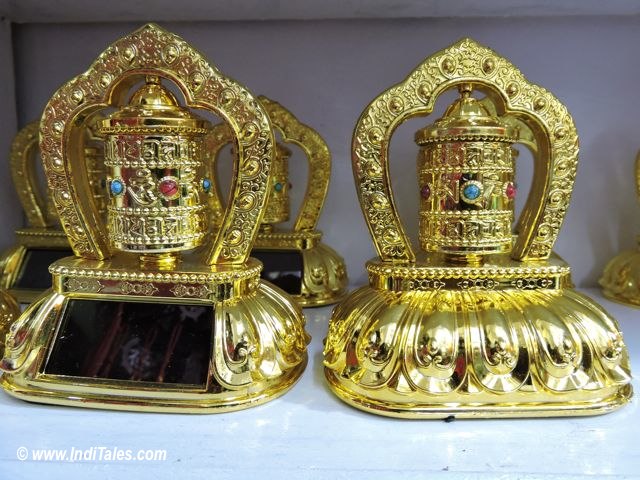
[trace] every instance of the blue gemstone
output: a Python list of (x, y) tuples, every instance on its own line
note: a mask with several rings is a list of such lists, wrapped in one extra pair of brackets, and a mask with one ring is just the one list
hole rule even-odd
[(277, 192), (281, 192), (283, 189), (283, 184), (279, 182), (277, 183), (276, 183), (274, 187), (276, 191)]
[(211, 187), (211, 182), (208, 178), (204, 178), (202, 181), (202, 186), (204, 191), (208, 193)]
[(464, 187), (463, 192), (464, 197), (468, 199), (473, 200), (477, 199), (480, 195), (480, 189), (477, 185), (473, 184), (468, 184), (468, 185)]
[(113, 196), (114, 195), (120, 195), (124, 190), (124, 185), (122, 181), (115, 179), (117, 180), (112, 180), (110, 184), (110, 190)]

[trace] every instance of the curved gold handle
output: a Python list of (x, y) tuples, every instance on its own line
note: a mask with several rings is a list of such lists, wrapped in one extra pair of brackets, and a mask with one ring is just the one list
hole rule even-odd
[(45, 228), (56, 223), (47, 216), (47, 205), (38, 183), (36, 172), (36, 160), (38, 149), (38, 135), (39, 121), (34, 121), (27, 125), (18, 132), (12, 142), (10, 152), (10, 169), (13, 182), (20, 202), (26, 217), (28, 225), (32, 227)]
[(92, 201), (86, 171), (81, 164), (79, 128), (94, 111), (112, 105), (123, 105), (130, 88), (145, 75), (157, 75), (173, 81), (181, 91), (189, 107), (206, 109), (222, 117), (233, 129), (239, 154), (235, 166), (237, 174), (234, 179), (231, 199), (218, 235), (213, 242), (205, 260), (208, 264), (221, 263), (243, 263), (248, 257), (256, 234), (266, 199), (274, 141), (268, 116), (253, 96), (235, 81), (223, 75), (207, 62), (205, 58), (181, 38), (153, 24), (149, 24), (110, 45), (89, 69), (60, 88), (46, 106), (41, 122), (41, 153), (49, 185), (55, 192), (54, 199), (63, 226), (76, 255), (88, 258), (105, 259), (112, 254), (104, 226)]
[(571, 117), (564, 106), (546, 90), (527, 81), (517, 68), (491, 50), (470, 39), (464, 39), (429, 57), (402, 82), (384, 92), (372, 101), (360, 117), (354, 131), (352, 145), (352, 165), (360, 203), (377, 251), (383, 261), (406, 263), (415, 261), (415, 255), (398, 217), (389, 180), (388, 150), (391, 137), (399, 124), (411, 117), (429, 115), (432, 111), (436, 100), (441, 93), (460, 83), (472, 83), (492, 98), (500, 114), (507, 112), (526, 123), (536, 138), (534, 182), (519, 223), (520, 231), (512, 252), (512, 257), (519, 260), (548, 258), (566, 212), (576, 173), (578, 146), (577, 133)]
[[(309, 171), (305, 195), (294, 225), (294, 231), (309, 230), (315, 229), (328, 191), (331, 171), (331, 156), (328, 146), (320, 134), (311, 127), (301, 122), (288, 110), (280, 104), (264, 96), (258, 96), (259, 101), (269, 116), (272, 124), (281, 134), (284, 142), (294, 144), (300, 147), (309, 162)], [(231, 141), (231, 133), (225, 124), (219, 124), (213, 127), (213, 131), (208, 137), (208, 146), (211, 164), (214, 164), (221, 149)], [(221, 189), (215, 188), (216, 194), (211, 195), (210, 205), (214, 212), (222, 209), (222, 203), (219, 194)]]
[(258, 96), (259, 100), (267, 112), (273, 125), (281, 134), (284, 142), (295, 144), (301, 148), (309, 162), (309, 171), (305, 195), (294, 225), (294, 231), (315, 229), (328, 191), (331, 172), (331, 155), (327, 144), (317, 131), (311, 127), (301, 122), (288, 110), (280, 104), (264, 96)]

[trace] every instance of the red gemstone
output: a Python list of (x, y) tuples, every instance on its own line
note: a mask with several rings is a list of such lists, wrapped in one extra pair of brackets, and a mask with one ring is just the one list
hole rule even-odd
[(430, 192), (430, 187), (427, 185), (425, 185), (421, 187), (420, 193), (423, 199), (427, 200), (430, 196), (431, 190)]
[(506, 196), (511, 200), (515, 198), (516, 194), (516, 188), (514, 184), (513, 183), (509, 183), (506, 188), (505, 191)]
[(167, 179), (160, 182), (159, 188), (160, 192), (166, 197), (171, 197), (175, 196), (178, 192), (178, 185), (176, 181), (171, 179)]

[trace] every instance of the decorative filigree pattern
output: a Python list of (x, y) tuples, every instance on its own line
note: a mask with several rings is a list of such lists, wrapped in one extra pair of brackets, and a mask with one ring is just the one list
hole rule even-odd
[(193, 285), (177, 284), (170, 290), (176, 297), (185, 298), (193, 297), (194, 298), (209, 298), (212, 293), (212, 291), (209, 286), (205, 284), (197, 285)]
[(536, 290), (545, 289), (558, 291), (570, 285), (570, 270), (568, 266), (541, 264), (525, 264), (512, 260), (515, 265), (510, 266), (502, 265), (469, 265), (457, 267), (448, 267), (422, 264), (418, 267), (411, 268), (400, 265), (390, 265), (386, 262), (371, 260), (366, 266), (369, 276), (369, 284), (374, 288), (396, 292), (452, 290), (456, 292), (461, 291)]
[(71, 292), (92, 293), (97, 293), (103, 290), (104, 287), (100, 281), (93, 279), (86, 279), (70, 278), (65, 281), (64, 285), (67, 291)]
[(10, 153), (10, 168), (13, 182), (28, 223), (30, 227), (44, 228), (53, 224), (51, 219), (47, 218), (46, 203), (37, 184), (35, 161), (38, 148), (38, 122), (32, 122), (19, 131), (12, 142)]
[(513, 257), (518, 259), (547, 258), (556, 239), (568, 205), (576, 173), (578, 146), (576, 130), (571, 117), (564, 106), (548, 91), (527, 81), (517, 68), (491, 50), (469, 39), (464, 39), (450, 47), (429, 57), (402, 82), (383, 93), (371, 102), (360, 117), (354, 132), (352, 148), (354, 174), (360, 202), (378, 254), (384, 261), (411, 262), (415, 260), (414, 253), (399, 220), (389, 182), (388, 153), (389, 139), (398, 125), (409, 117), (430, 114), (439, 94), (457, 83), (470, 82), (487, 90), (497, 104), (502, 104), (507, 112), (516, 112), (520, 118), (536, 126), (542, 134), (536, 138), (538, 145), (535, 158), (536, 179), (523, 214), (519, 235), (512, 252)]
[(228, 271), (213, 271), (205, 273), (169, 271), (157, 271), (119, 270), (101, 267), (97, 261), (95, 267), (85, 264), (81, 268), (66, 266), (63, 259), (50, 266), (49, 270), (52, 275), (67, 277), (104, 279), (105, 280), (140, 281), (168, 283), (196, 283), (209, 284), (228, 283), (241, 280), (248, 280), (259, 276), (262, 265), (254, 259), (244, 268), (240, 268)]
[(185, 41), (153, 24), (149, 24), (117, 41), (104, 51), (87, 72), (78, 76), (59, 89), (46, 106), (40, 126), (42, 156), (50, 189), (58, 190), (55, 200), (62, 224), (76, 255), (87, 258), (104, 259), (112, 255), (104, 227), (96, 211), (87, 200), (85, 189), (75, 183), (70, 171), (82, 168), (72, 156), (77, 138), (75, 121), (84, 114), (105, 104), (116, 88), (126, 84), (143, 70), (147, 74), (154, 74), (172, 79), (185, 95), (188, 104), (196, 104), (219, 115), (231, 126), (238, 141), (239, 153), (238, 177), (222, 227), (207, 256), (207, 263), (241, 263), (247, 260), (259, 223), (259, 218), (266, 199), (266, 190), (274, 141), (269, 120), (265, 112), (248, 91), (234, 81), (222, 75)]
[(347, 292), (348, 281), (344, 259), (334, 250), (323, 243), (319, 243), (314, 247), (301, 250), (304, 264), (301, 294), (294, 297), (301, 306), (318, 306), (337, 302)]
[(122, 282), (119, 287), (122, 294), (127, 295), (132, 294), (138, 296), (142, 295), (147, 296), (153, 296), (157, 291), (158, 293), (158, 288), (152, 283), (140, 283)]
[(261, 95), (259, 100), (267, 112), (275, 128), (279, 130), (285, 142), (296, 144), (303, 150), (309, 162), (309, 173), (305, 195), (298, 216), (294, 225), (294, 231), (315, 229), (328, 191), (331, 171), (331, 155), (327, 144), (317, 131), (300, 121), (289, 111), (280, 104)]
[(425, 251), (447, 251), (454, 247), (463, 247), (475, 253), (499, 251), (511, 247), (511, 240), (512, 212), (508, 211), (498, 212), (492, 211), (487, 215), (474, 214), (467, 211), (459, 212), (421, 212), (419, 239)]
[(263, 224), (275, 224), (285, 222), (289, 220), (290, 212), (290, 198), (289, 173), (288, 162), (292, 152), (280, 143), (276, 143), (276, 154), (274, 159), (272, 159), (272, 181), (269, 196), (262, 221)]
[(282, 231), (260, 232), (256, 240), (255, 248), (263, 247), (268, 248), (297, 249), (302, 250), (312, 248), (321, 243), (322, 233), (317, 230), (302, 230), (300, 231)]
[[(325, 141), (313, 128), (300, 122), (294, 115), (278, 103), (261, 95), (258, 100), (268, 114), (273, 125), (281, 133), (284, 142), (295, 144), (302, 149), (309, 162), (309, 173), (305, 195), (294, 225), (294, 231), (311, 230), (315, 229), (328, 191), (331, 169), (331, 154)], [(227, 125), (220, 124), (215, 126), (208, 143), (211, 154), (211, 162), (215, 162), (218, 152), (232, 140)], [(220, 210), (221, 202), (217, 191), (217, 196), (211, 201), (212, 211)]]

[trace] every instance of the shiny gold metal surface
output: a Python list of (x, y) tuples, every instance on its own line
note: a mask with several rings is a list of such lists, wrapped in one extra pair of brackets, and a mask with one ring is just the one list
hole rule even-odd
[[(569, 203), (577, 166), (578, 136), (567, 109), (549, 92), (528, 82), (512, 64), (491, 50), (469, 39), (465, 39), (426, 59), (404, 81), (382, 93), (365, 109), (355, 128), (352, 147), (353, 169), (360, 202), (379, 256), (366, 264), (370, 284), (355, 291), (334, 309), (324, 350), (325, 375), (332, 390), (347, 403), (372, 413), (405, 418), (566, 416), (604, 413), (624, 405), (632, 395), (628, 354), (616, 322), (598, 304), (572, 289), (569, 266), (551, 251)], [(442, 92), (458, 88), (460, 97), (437, 122), (417, 132), (421, 252), (415, 253), (401, 226), (390, 187), (388, 153), (391, 135), (399, 124), (410, 117), (429, 115)], [(534, 156), (534, 180), (524, 209), (514, 229), (514, 150), (521, 137)]]
[[(636, 248), (635, 250), (629, 250), (621, 252), (608, 262), (605, 268), (602, 276), (599, 281), (605, 296), (613, 300), (632, 306), (640, 307), (640, 249)], [(635, 168), (636, 193), (640, 199), (640, 152), (636, 155)]]
[[(13, 182), (27, 220), (27, 226), (16, 230), (16, 244), (3, 253), (0, 259), (0, 288), (4, 288), (21, 303), (29, 303), (39, 296), (47, 287), (35, 288), (29, 285), (29, 278), (40, 274), (42, 269), (46, 269), (46, 265), (37, 265), (27, 260), (34, 251), (43, 252), (50, 258), (59, 258), (70, 254), (70, 245), (60, 223), (54, 202), (52, 190), (44, 189), (40, 184), (38, 172), (40, 168), (38, 138), (39, 122), (32, 122), (19, 131), (12, 143), (10, 155), (10, 169)], [(89, 122), (84, 135), (84, 142), (81, 150), (91, 183), (92, 195), (99, 212), (106, 212), (103, 190), (97, 179), (101, 178), (104, 171), (101, 139), (94, 132), (95, 120)]]
[[(212, 412), (242, 409), (273, 399), (289, 389), (305, 369), (307, 341), (302, 311), (287, 295), (259, 279), (262, 264), (249, 256), (266, 203), (274, 141), (268, 114), (244, 87), (224, 76), (183, 39), (150, 23), (110, 45), (87, 71), (62, 86), (47, 103), (40, 126), (42, 158), (61, 222), (75, 255), (51, 264), (53, 287), (33, 303), (11, 327), (2, 364), (1, 386), (15, 397), (37, 402), (125, 410)], [(207, 173), (204, 168), (204, 141), (211, 127), (192, 112), (194, 106), (222, 117), (231, 127), (238, 151), (235, 167), (236, 176), (228, 208), (209, 223)], [(116, 109), (97, 129), (104, 139), (109, 220), (103, 221), (97, 210), (86, 168), (74, 154), (79, 148), (84, 118), (107, 107)], [(167, 87), (172, 81), (180, 95), (173, 95)], [(177, 96), (185, 99), (182, 107)]]
[(3, 355), (5, 345), (5, 341), (9, 332), (11, 326), (20, 315), (20, 308), (13, 296), (4, 290), (0, 290), (0, 356)]
[[(315, 307), (335, 303), (345, 296), (348, 280), (344, 260), (336, 251), (322, 242), (322, 233), (316, 227), (328, 189), (331, 170), (331, 157), (328, 147), (320, 135), (312, 128), (302, 123), (290, 112), (277, 102), (262, 96), (258, 99), (267, 112), (275, 129), (280, 133), (285, 144), (295, 144), (301, 148), (309, 162), (309, 174), (304, 199), (292, 228), (281, 225), (290, 217), (289, 178), (289, 159), (292, 151), (278, 143), (272, 165), (273, 178), (264, 215), (253, 251), (296, 252), (302, 256), (302, 273), (300, 293), (291, 295), (302, 307)], [(215, 126), (208, 142), (212, 171), (220, 149), (232, 141), (229, 128), (223, 123)], [(214, 182), (210, 203), (212, 212), (222, 211), (220, 187)], [(286, 265), (282, 265), (282, 270), (287, 270)]]

